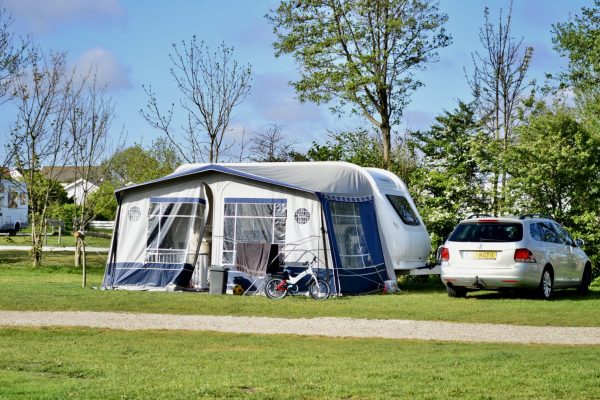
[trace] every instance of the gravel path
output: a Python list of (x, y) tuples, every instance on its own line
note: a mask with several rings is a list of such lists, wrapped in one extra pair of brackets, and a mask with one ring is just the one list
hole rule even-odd
[(0, 326), (26, 326), (30, 327), (55, 326), (85, 327), (134, 330), (155, 329), (211, 331), (235, 333), (312, 335), (316, 336), (432, 340), (470, 342), (575, 345), (600, 345), (600, 327), (542, 327), (488, 324), (479, 324), (402, 320), (370, 320), (328, 317), (327, 318), (293, 319), (262, 317), (209, 316), (191, 315), (145, 314), (102, 312), (36, 312), (0, 311)]

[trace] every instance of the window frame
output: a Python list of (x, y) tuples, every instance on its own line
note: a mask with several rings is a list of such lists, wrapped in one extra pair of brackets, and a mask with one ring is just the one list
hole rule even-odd
[[(147, 217), (145, 260), (146, 263), (160, 264), (181, 264), (186, 263), (190, 250), (190, 230), (195, 228), (198, 219), (202, 219), (206, 210), (206, 206), (203, 199), (199, 198), (185, 198), (150, 198), (148, 206)], [(185, 245), (181, 248), (167, 248), (163, 247), (164, 241), (167, 236), (163, 231), (164, 228), (168, 232), (182, 227), (187, 234), (185, 241)], [(183, 214), (179, 212), (183, 207), (180, 205), (192, 205), (190, 212)], [(185, 220), (186, 224), (185, 228), (176, 222)], [(151, 242), (151, 235), (155, 233), (154, 238)]]
[[(270, 242), (254, 241), (245, 241), (251, 243), (268, 243), (274, 245), (278, 245), (280, 249), (280, 256), (285, 243), (287, 232), (288, 200), (285, 198), (224, 198), (223, 227), (223, 242), (221, 248), (221, 263), (225, 266), (235, 267), (235, 261), (238, 242), (245, 242), (242, 240), (238, 240), (238, 224), (239, 220), (270, 220)], [(271, 205), (270, 215), (241, 215), (240, 212), (249, 207), (244, 206)], [(227, 230), (231, 230), (233, 235), (231, 238), (225, 234)], [(278, 237), (277, 233), (281, 231), (283, 225), (283, 234)]]
[[(388, 201), (396, 213), (405, 225), (412, 226), (418, 226), (422, 224), (416, 212), (413, 208), (408, 200), (405, 196), (398, 194), (385, 194)], [(402, 199), (400, 201), (405, 203), (405, 209), (407, 206), (407, 210), (406, 209), (401, 213), (394, 202), (391, 197)], [(406, 220), (404, 215), (406, 211), (408, 211), (410, 215), (414, 218), (414, 221), (412, 222)]]

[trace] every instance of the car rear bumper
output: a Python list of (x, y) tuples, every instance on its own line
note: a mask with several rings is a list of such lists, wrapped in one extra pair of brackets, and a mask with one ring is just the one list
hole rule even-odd
[(444, 284), (456, 287), (464, 287), (470, 289), (488, 289), (511, 288), (534, 288), (539, 285), (542, 268), (536, 264), (530, 263), (517, 263), (507, 268), (480, 268), (453, 266), (443, 263), (441, 269), (441, 279)]

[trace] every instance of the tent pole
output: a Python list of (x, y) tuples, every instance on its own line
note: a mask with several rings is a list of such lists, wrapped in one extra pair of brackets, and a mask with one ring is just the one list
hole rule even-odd
[[(321, 210), (321, 228), (325, 259), (326, 273), (326, 278), (329, 284), (330, 275), (330, 271), (328, 259), (327, 236), (326, 224), (324, 216), (323, 202), (320, 202)], [(337, 286), (339, 285), (335, 285), (335, 273), (334, 275), (334, 285)], [(336, 288), (336, 293), (338, 290), (338, 288)]]

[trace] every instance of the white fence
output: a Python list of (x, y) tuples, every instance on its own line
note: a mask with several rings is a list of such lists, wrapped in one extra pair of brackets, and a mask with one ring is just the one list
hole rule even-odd
[(88, 226), (91, 228), (98, 229), (114, 230), (114, 221), (90, 221)]

